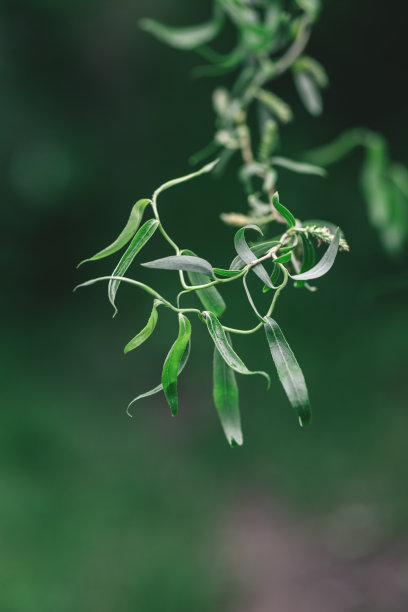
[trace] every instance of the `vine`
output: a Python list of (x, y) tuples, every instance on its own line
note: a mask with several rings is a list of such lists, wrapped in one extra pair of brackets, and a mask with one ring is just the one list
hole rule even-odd
[[(277, 154), (280, 147), (280, 126), (293, 120), (293, 113), (289, 105), (270, 89), (270, 83), (288, 71), (292, 73), (296, 87), (306, 109), (315, 117), (323, 111), (321, 91), (328, 83), (327, 74), (319, 62), (304, 53), (320, 9), (319, 0), (297, 0), (291, 3), (268, 0), (215, 0), (213, 17), (209, 22), (188, 28), (175, 28), (150, 20), (143, 20), (140, 26), (164, 42), (179, 49), (195, 51), (209, 63), (195, 70), (200, 75), (221, 75), (234, 71), (238, 73), (232, 89), (217, 88), (213, 95), (217, 130), (210, 144), (192, 158), (194, 164), (216, 153), (217, 158), (197, 171), (169, 181), (159, 187), (151, 198), (139, 200), (133, 207), (125, 228), (113, 243), (82, 263), (98, 260), (113, 254), (128, 245), (112, 274), (87, 281), (78, 287), (88, 286), (97, 282), (108, 281), (108, 297), (116, 313), (116, 295), (122, 281), (135, 286), (153, 297), (152, 311), (146, 325), (125, 347), (125, 354), (142, 345), (152, 334), (157, 324), (159, 306), (169, 309), (178, 316), (178, 335), (164, 362), (161, 385), (133, 399), (127, 410), (137, 401), (163, 391), (173, 416), (178, 412), (177, 380), (188, 360), (191, 341), (191, 317), (195, 317), (206, 326), (214, 345), (213, 382), (214, 401), (226, 437), (231, 446), (243, 443), (236, 374), (263, 376), (270, 385), (270, 376), (265, 372), (249, 370), (233, 348), (231, 335), (251, 335), (263, 329), (278, 376), (302, 427), (311, 421), (310, 401), (304, 377), (297, 361), (274, 316), (278, 298), (291, 280), (296, 288), (312, 291), (317, 289), (309, 283), (326, 274), (332, 267), (338, 251), (349, 251), (349, 246), (340, 228), (330, 222), (299, 221), (281, 201), (276, 187), (280, 168), (298, 173), (326, 176), (325, 166), (337, 161), (358, 145), (364, 146), (367, 152), (362, 178), (371, 221), (379, 231), (384, 245), (392, 253), (401, 251), (407, 234), (406, 201), (408, 194), (408, 181), (406, 169), (388, 160), (384, 140), (377, 134), (361, 129), (348, 132), (332, 144), (295, 161)], [(206, 174), (223, 172), (234, 153), (240, 153), (242, 164), (238, 175), (244, 187), (248, 204), (248, 213), (222, 213), (221, 220), (238, 228), (234, 239), (235, 257), (228, 268), (218, 267), (176, 243), (163, 226), (159, 211), (159, 196), (164, 191)], [(177, 270), (181, 289), (174, 304), (150, 286), (125, 276), (136, 256), (157, 231), (175, 254), (141, 264), (150, 269)], [(220, 321), (227, 307), (221, 292), (224, 285), (241, 281), (258, 324), (249, 328), (235, 329)], [(221, 54), (208, 45), (221, 31), (227, 19), (237, 27), (238, 43), (229, 54)], [(258, 288), (264, 293), (271, 292), (270, 306), (261, 314), (247, 285), (248, 275), (255, 275), (261, 283)], [(247, 232), (263, 237), (271, 224), (274, 228), (273, 237), (252, 243), (247, 242)], [(203, 308), (180, 305), (192, 294), (198, 296)], [(327, 244), (326, 250), (317, 262), (316, 249)], [(150, 210), (151, 218), (141, 224), (146, 210)], [(255, 109), (259, 115), (256, 128), (253, 115)]]

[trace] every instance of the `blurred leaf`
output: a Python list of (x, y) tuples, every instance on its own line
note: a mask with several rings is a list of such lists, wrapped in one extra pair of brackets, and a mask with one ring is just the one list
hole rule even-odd
[(279, 326), (272, 318), (266, 317), (264, 326), (272, 357), (276, 367), (279, 378), (290, 402), (298, 414), (299, 421), (301, 426), (307, 425), (311, 420), (311, 409), (306, 385), (304, 377), (299, 365)]
[(145, 208), (150, 203), (150, 199), (140, 199), (133, 207), (128, 221), (125, 227), (116, 240), (110, 245), (93, 256), (80, 262), (77, 267), (81, 266), (85, 262), (98, 260), (108, 256), (118, 251), (128, 243), (139, 227)]
[(203, 274), (207, 277), (215, 278), (212, 267), (209, 262), (199, 257), (193, 256), (177, 255), (175, 256), (171, 256), (148, 262), (141, 264), (143, 266), (148, 268), (168, 270), (178, 270), (196, 272)]
[(288, 224), (289, 228), (296, 227), (296, 221), (293, 215), (284, 205), (280, 203), (279, 198), (279, 193), (275, 192), (273, 196), (272, 202), (274, 207), (281, 216), (285, 219)]
[(318, 17), (321, 7), (321, 0), (296, 0), (296, 2), (301, 9), (306, 13), (309, 18), (313, 21)]
[[(159, 224), (159, 221), (155, 219), (150, 219), (138, 230), (131, 243), (114, 270), (111, 276), (124, 276), (127, 270), (138, 253), (142, 249), (152, 236), (156, 230)], [(114, 280), (110, 280), (108, 287), (108, 292), (109, 300), (115, 310), (114, 317), (118, 311), (115, 305), (115, 299), (117, 291), (119, 287), (120, 281), (116, 279)]]
[[(195, 291), (202, 304), (206, 310), (209, 310), (214, 313), (218, 317), (222, 315), (226, 308), (226, 305), (221, 295), (215, 286)], [(192, 285), (200, 285), (208, 283), (208, 276), (197, 272), (188, 271), (188, 277)], [(191, 251), (184, 249), (182, 253), (195, 257), (197, 256)]]
[(260, 371), (249, 371), (238, 355), (237, 355), (228, 341), (224, 330), (221, 324), (213, 313), (207, 311), (202, 313), (205, 318), (208, 330), (212, 338), (216, 348), (229, 367), (240, 374), (247, 375), (251, 375), (258, 374), (264, 376), (268, 382), (268, 388), (270, 384), (270, 378), (267, 373)]
[(160, 303), (158, 300), (154, 300), (153, 307), (150, 316), (146, 325), (133, 339), (128, 342), (124, 349), (124, 353), (126, 354), (134, 349), (138, 347), (142, 344), (150, 337), (154, 330), (156, 326), (158, 318), (157, 308)]
[[(130, 402), (127, 409), (127, 415), (131, 416), (129, 412), (130, 407), (136, 402), (147, 397), (149, 397), (163, 391), (163, 385), (159, 384), (154, 388), (144, 393), (139, 395)], [(189, 341), (181, 359), (178, 370), (178, 375), (180, 375), (184, 368), (188, 360), (190, 354), (191, 342)], [(166, 361), (169, 357), (170, 351), (166, 359)]]
[(183, 356), (190, 340), (191, 332), (191, 325), (189, 319), (179, 312), (179, 334), (168, 355), (163, 366), (162, 379), (162, 383), (165, 396), (171, 410), (172, 415), (177, 416), (178, 408), (177, 380)]
[[(263, 235), (259, 227), (255, 225), (247, 225), (236, 232), (234, 240), (235, 249), (242, 260), (247, 264), (254, 262), (257, 258), (247, 244), (245, 237), (245, 229), (253, 229)], [(268, 273), (262, 264), (257, 264), (251, 269), (264, 283), (272, 288)]]
[(211, 21), (198, 25), (186, 27), (175, 27), (166, 25), (150, 19), (142, 19), (139, 23), (142, 29), (152, 34), (161, 41), (175, 48), (186, 50), (191, 50), (209, 42), (217, 36), (223, 26), (224, 20), (221, 12), (218, 10)]
[(309, 113), (314, 116), (318, 116), (322, 113), (323, 107), (322, 99), (320, 91), (314, 79), (307, 72), (294, 72), (294, 79), (299, 96), (302, 101), (304, 106)]
[[(216, 347), (214, 347), (213, 376), (213, 393), (214, 401), (226, 438), (231, 446), (239, 446), (243, 444), (243, 439), (239, 406), (239, 392), (234, 371), (227, 364), (220, 354)], [(231, 342), (229, 336), (227, 341)]]
[(388, 161), (387, 147), (384, 139), (377, 135), (373, 135), (366, 147), (366, 156), (361, 175), (361, 187), (366, 201), (369, 220), (377, 229), (384, 227), (387, 223), (389, 211), (388, 206), (387, 187), (385, 178), (387, 169)]
[(272, 165), (282, 167), (297, 173), (306, 174), (310, 174), (319, 176), (324, 177), (327, 175), (327, 171), (322, 167), (309, 164), (305, 163), (298, 162), (282, 157), (278, 157), (276, 156), (271, 158)]
[(296, 60), (292, 67), (292, 71), (306, 72), (310, 74), (320, 88), (326, 88), (329, 82), (329, 79), (326, 71), (322, 64), (313, 58), (308, 56), (302, 56)]
[(261, 89), (256, 94), (257, 99), (270, 109), (278, 120), (279, 120), (283, 123), (289, 123), (293, 118), (293, 114), (291, 109), (289, 105), (279, 97), (275, 94), (269, 91)]
[(326, 252), (318, 263), (309, 270), (305, 272), (296, 275), (292, 275), (291, 278), (295, 280), (309, 280), (313, 279), (318, 278), (326, 274), (332, 267), (336, 257), (338, 250), (340, 238), (340, 230), (341, 229), (337, 228), (336, 233)]

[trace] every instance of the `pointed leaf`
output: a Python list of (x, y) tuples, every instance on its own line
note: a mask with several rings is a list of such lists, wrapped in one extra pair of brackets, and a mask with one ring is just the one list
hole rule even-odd
[[(221, 316), (226, 309), (226, 305), (221, 295), (215, 286), (207, 288), (195, 291), (195, 292), (206, 310), (209, 310), (217, 316)], [(208, 276), (197, 272), (188, 271), (188, 276), (189, 280), (192, 285), (202, 285), (208, 283)], [(191, 251), (185, 249), (183, 252), (190, 256), (196, 257), (196, 255)]]
[(291, 253), (289, 252), (290, 253), (285, 253), (281, 255), (274, 260), (276, 264), (277, 263), (287, 263), (291, 258)]
[[(262, 232), (258, 226), (254, 225), (247, 225), (236, 232), (234, 240), (235, 249), (242, 260), (247, 264), (253, 263), (257, 259), (247, 244), (245, 237), (245, 229), (253, 229), (262, 235)], [(264, 284), (271, 286), (270, 278), (266, 270), (262, 264), (257, 264), (252, 269), (255, 274), (262, 280)]]
[(150, 19), (142, 19), (139, 23), (141, 28), (155, 36), (159, 40), (175, 48), (186, 50), (191, 50), (209, 42), (216, 37), (222, 27), (224, 21), (221, 13), (217, 13), (211, 21), (201, 24), (188, 27), (175, 27), (166, 25)]
[[(271, 282), (276, 289), (278, 286), (279, 279), (281, 274), (281, 268), (280, 266), (276, 264), (273, 268), (272, 273), (270, 277)], [(270, 287), (269, 287), (265, 285), (263, 288), (263, 293), (265, 293), (268, 291), (270, 291)], [(276, 263), (276, 259), (275, 262)]]
[(179, 334), (168, 355), (163, 366), (162, 379), (162, 383), (165, 396), (171, 410), (172, 415), (177, 416), (178, 408), (177, 379), (182, 358), (189, 342), (191, 334), (191, 325), (189, 319), (179, 312)]
[(213, 375), (213, 393), (214, 401), (226, 438), (231, 446), (239, 446), (243, 444), (243, 439), (239, 406), (239, 392), (234, 371), (227, 364), (221, 356), (217, 348), (214, 348)]
[(215, 278), (211, 264), (207, 261), (199, 257), (195, 257), (182, 255), (171, 256), (164, 258), (141, 264), (142, 266), (157, 269), (190, 271), (200, 273), (208, 277)]
[(124, 353), (126, 354), (136, 348), (142, 344), (150, 337), (154, 330), (156, 326), (158, 318), (157, 308), (160, 303), (159, 301), (155, 300), (153, 306), (150, 316), (146, 325), (133, 339), (128, 342), (124, 349)]
[(272, 357), (278, 373), (279, 378), (290, 402), (297, 412), (299, 420), (301, 426), (307, 425), (311, 419), (311, 409), (305, 379), (298, 363), (281, 330), (277, 323), (271, 317), (266, 317), (264, 326)]
[(291, 228), (296, 226), (296, 221), (293, 215), (284, 205), (280, 203), (279, 198), (279, 193), (275, 192), (273, 196), (272, 201), (274, 207), (283, 218), (285, 219), (289, 226)]
[(336, 257), (338, 250), (340, 238), (340, 230), (341, 229), (337, 228), (336, 233), (326, 252), (318, 263), (309, 270), (305, 272), (296, 275), (292, 275), (291, 278), (295, 280), (309, 280), (313, 279), (318, 278), (326, 274), (332, 267)]
[[(309, 238), (302, 232), (300, 235), (302, 242), (302, 252), (303, 250), (302, 258), (302, 262), (300, 270), (300, 274), (309, 271), (315, 264), (316, 257), (315, 250), (314, 246), (310, 238)], [(295, 287), (300, 288), (305, 285), (305, 281), (298, 281), (295, 283)]]
[(128, 243), (136, 232), (140, 224), (145, 208), (151, 201), (148, 199), (140, 199), (133, 207), (127, 223), (125, 227), (116, 240), (110, 245), (91, 257), (80, 262), (77, 267), (81, 266), (85, 262), (98, 260), (108, 256), (118, 251)]
[[(131, 243), (119, 262), (112, 274), (114, 277), (124, 276), (127, 270), (138, 253), (142, 249), (152, 236), (156, 230), (159, 224), (159, 221), (155, 219), (150, 219), (138, 230)], [(114, 280), (110, 280), (108, 287), (108, 295), (111, 303), (115, 310), (114, 317), (118, 311), (115, 305), (115, 299), (117, 291), (119, 287), (120, 281), (116, 279)]]
[[(149, 397), (163, 391), (163, 386), (161, 383), (154, 388), (146, 392), (139, 395), (130, 402), (127, 409), (127, 415), (132, 416), (129, 412), (130, 407), (136, 402), (147, 397)], [(189, 341), (183, 355), (179, 365), (178, 371), (178, 375), (180, 375), (184, 368), (189, 358), (191, 345), (191, 341)], [(166, 359), (166, 361), (169, 357), (170, 351)]]
[(224, 330), (221, 324), (213, 313), (207, 311), (202, 313), (205, 318), (208, 330), (218, 351), (227, 364), (235, 371), (241, 374), (248, 375), (259, 374), (263, 376), (267, 379), (269, 388), (270, 378), (265, 372), (259, 371), (249, 371), (238, 355), (237, 355), (228, 341)]
[(240, 270), (229, 270), (217, 268), (213, 268), (214, 273), (219, 276), (226, 277), (230, 277), (228, 278), (234, 277), (240, 274)]

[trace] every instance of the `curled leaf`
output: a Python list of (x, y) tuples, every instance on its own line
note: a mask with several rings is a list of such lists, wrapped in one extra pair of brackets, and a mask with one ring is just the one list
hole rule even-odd
[(134, 349), (138, 347), (142, 344), (150, 337), (154, 330), (157, 324), (158, 316), (157, 308), (160, 303), (158, 300), (154, 300), (153, 307), (150, 316), (146, 325), (133, 339), (128, 342), (124, 349), (124, 353), (126, 354)]
[(323, 177), (327, 175), (326, 169), (315, 165), (294, 161), (283, 157), (275, 156), (270, 159), (272, 164), (272, 165), (282, 167), (291, 171), (302, 174), (315, 175)]
[(178, 408), (177, 379), (181, 362), (185, 351), (190, 340), (191, 332), (191, 325), (189, 319), (179, 312), (179, 331), (178, 336), (169, 353), (164, 363), (162, 375), (162, 383), (165, 396), (171, 410), (172, 415), (177, 416)]
[[(140, 400), (154, 395), (162, 391), (163, 391), (163, 386), (160, 382), (160, 384), (148, 391), (139, 395), (130, 402), (127, 409), (127, 415), (132, 416), (129, 411), (130, 407), (136, 402)], [(191, 341), (189, 341), (181, 359), (178, 370), (178, 375), (180, 375), (184, 368), (189, 358), (191, 345)], [(166, 359), (167, 360), (170, 354), (170, 352)]]
[(216, 348), (229, 367), (240, 374), (249, 375), (258, 374), (264, 376), (268, 382), (268, 388), (270, 384), (270, 378), (267, 373), (260, 371), (250, 371), (235, 352), (226, 337), (225, 331), (215, 315), (208, 311), (203, 312), (208, 330)]
[[(273, 247), (277, 245), (279, 241), (275, 239), (261, 242), (254, 244), (252, 244), (250, 248), (252, 252), (256, 259), (264, 255)], [(238, 271), (245, 267), (246, 263), (238, 254), (231, 263), (230, 267), (230, 271)]]
[(301, 426), (307, 425), (311, 419), (311, 409), (306, 385), (304, 377), (299, 365), (279, 326), (272, 318), (266, 316), (264, 326), (272, 357), (276, 367), (279, 378), (290, 402), (298, 414), (299, 421)]
[[(257, 258), (247, 244), (245, 237), (245, 229), (253, 229), (262, 235), (262, 232), (258, 226), (254, 225), (247, 225), (236, 232), (234, 240), (235, 248), (240, 258), (247, 264), (254, 262)], [(266, 270), (262, 264), (257, 264), (252, 269), (255, 274), (267, 285), (272, 287), (269, 276)]]
[(243, 439), (239, 406), (239, 391), (234, 371), (233, 369), (229, 367), (216, 348), (214, 348), (213, 369), (213, 395), (214, 401), (221, 423), (224, 433), (230, 446), (239, 446), (243, 444)]
[(289, 228), (295, 227), (296, 223), (295, 217), (293, 215), (284, 205), (280, 203), (279, 198), (279, 193), (275, 192), (273, 195), (272, 203), (274, 207), (281, 216), (285, 219), (288, 224)]
[(341, 229), (337, 228), (336, 233), (326, 252), (318, 263), (309, 270), (305, 272), (291, 276), (292, 279), (297, 280), (310, 280), (321, 277), (327, 273), (332, 267), (336, 257), (338, 251), (340, 238), (340, 230)]
[[(127, 270), (138, 253), (150, 239), (156, 230), (159, 224), (159, 221), (155, 219), (150, 219), (138, 230), (131, 243), (111, 275), (117, 277), (124, 276)], [(116, 293), (119, 287), (120, 281), (116, 279), (109, 280), (108, 291), (108, 298), (115, 310), (114, 316), (117, 312), (115, 302)]]
[(130, 214), (127, 224), (115, 241), (110, 245), (97, 253), (91, 257), (80, 262), (77, 267), (79, 267), (85, 262), (98, 260), (108, 256), (116, 252), (125, 246), (131, 239), (136, 232), (140, 224), (146, 206), (152, 202), (148, 199), (141, 199), (134, 205)]

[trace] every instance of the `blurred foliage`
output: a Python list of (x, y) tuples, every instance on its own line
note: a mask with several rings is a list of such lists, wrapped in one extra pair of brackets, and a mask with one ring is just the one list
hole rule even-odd
[[(248, 380), (242, 390), (246, 447), (232, 451), (226, 447), (213, 410), (203, 398), (211, 396), (201, 372), (208, 348), (205, 330), (192, 329), (200, 348), (192, 358), (182, 391), (182, 409), (177, 423), (171, 420), (163, 401), (152, 399), (129, 420), (122, 408), (137, 390), (136, 379), (154, 385), (160, 372), (159, 348), (176, 333), (164, 315), (148, 355), (116, 358), (129, 338), (128, 328), (150, 312), (149, 300), (130, 293), (121, 300), (121, 316), (109, 325), (111, 310), (99, 308), (105, 289), (73, 297), (70, 290), (78, 280), (77, 257), (99, 249), (125, 221), (130, 207), (140, 194), (149, 194), (157, 182), (179, 174), (190, 152), (200, 148), (212, 124), (208, 80), (186, 82), (185, 74), (194, 64), (188, 57), (164, 50), (137, 29), (137, 20), (148, 15), (173, 24), (205, 21), (210, 16), (210, 3), (118, 0), (114, 3), (103, 1), (6, 0), (1, 6), (1, 180), (4, 236), (0, 244), (3, 267), (0, 462), (0, 608), (6, 612), (89, 610), (234, 610), (243, 582), (233, 596), (234, 576), (222, 559), (232, 544), (225, 533), (231, 516), (249, 496), (277, 500), (294, 515), (318, 523), (324, 515), (335, 516), (355, 502), (367, 505), (377, 518), (366, 540), (356, 524), (352, 534), (362, 556), (405, 534), (408, 505), (406, 482), (407, 445), (406, 376), (407, 299), (406, 262), (386, 261), (373, 231), (367, 226), (358, 190), (350, 192), (350, 183), (358, 184), (359, 152), (331, 171), (331, 191), (316, 178), (293, 183), (282, 171), (285, 192), (308, 213), (325, 218), (328, 208), (346, 232), (354, 254), (339, 261), (335, 278), (322, 282), (318, 301), (311, 293), (302, 305), (289, 298), (282, 309), (282, 322), (291, 326), (289, 340), (294, 346), (313, 390), (314, 424), (306, 433), (295, 429), (282, 392), (274, 385), (266, 402), (262, 381)], [(303, 119), (284, 128), (289, 150), (300, 150), (306, 141), (321, 146), (350, 125), (365, 125), (388, 136), (395, 158), (407, 163), (406, 111), (408, 99), (401, 78), (405, 68), (405, 18), (389, 20), (389, 5), (326, 1), (310, 53), (323, 58), (332, 80), (325, 97), (327, 112), (318, 127), (296, 104), (290, 81), (283, 88)], [(212, 183), (186, 186), (182, 194), (166, 196), (166, 223), (176, 235), (181, 217), (188, 227), (200, 214), (200, 228), (211, 228), (215, 240), (225, 245), (225, 264), (233, 232), (213, 221), (228, 203), (244, 202), (232, 179), (218, 182), (216, 200)], [(212, 254), (198, 230), (193, 240), (205, 258)], [(180, 101), (188, 85), (188, 106), (180, 113)], [(242, 292), (231, 295), (243, 304)], [(269, 362), (266, 350), (258, 359)], [(327, 332), (315, 334), (323, 324)]]

